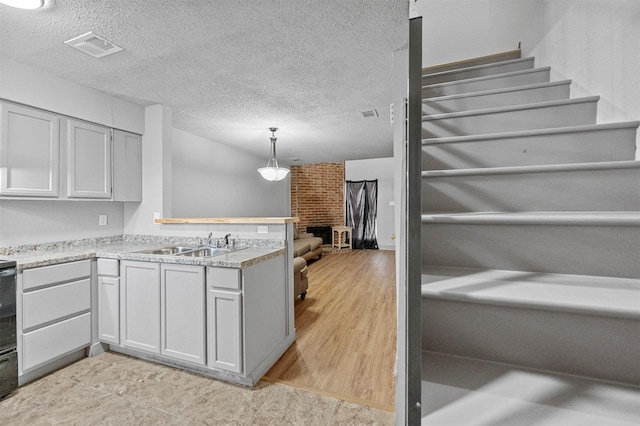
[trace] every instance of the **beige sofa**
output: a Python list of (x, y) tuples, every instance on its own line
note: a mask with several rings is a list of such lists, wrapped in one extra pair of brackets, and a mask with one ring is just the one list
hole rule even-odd
[(322, 253), (322, 245), (323, 241), (321, 237), (316, 237), (310, 233), (296, 233), (294, 236), (293, 246), (294, 266), (294, 292), (295, 296), (300, 295), (301, 300), (305, 299), (308, 287), (307, 266), (307, 261), (320, 258)]
[(301, 233), (299, 234), (294, 234), (293, 248), (294, 250), (294, 257), (301, 257), (308, 261), (312, 259), (319, 259), (322, 254), (322, 245), (323, 241), (321, 237), (316, 237), (310, 233)]
[(306, 296), (308, 287), (308, 279), (307, 275), (308, 271), (307, 265), (305, 259), (301, 257), (294, 257), (294, 294), (296, 297), (300, 295), (301, 300), (304, 300)]

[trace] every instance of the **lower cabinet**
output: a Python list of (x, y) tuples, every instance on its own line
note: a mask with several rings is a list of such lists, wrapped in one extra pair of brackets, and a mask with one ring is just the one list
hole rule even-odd
[(208, 295), (208, 325), (207, 330), (209, 359), (208, 366), (238, 373), (243, 372), (242, 353), (242, 296), (240, 291), (228, 291), (217, 289), (211, 285)]
[(129, 261), (122, 260), (121, 265), (121, 272), (122, 286), (120, 295), (121, 317), (121, 342), (122, 346), (160, 354), (160, 264), (151, 262)]
[(44, 365), (44, 364), (70, 352), (89, 345), (91, 338), (91, 313), (86, 313), (79, 316), (70, 318), (23, 334), (22, 345), (23, 352), (22, 361), (22, 367), (24, 371)]
[(198, 266), (123, 260), (121, 264), (122, 291), (120, 296), (121, 312), (121, 344), (125, 347), (140, 350), (202, 365), (206, 363), (205, 350), (205, 278), (204, 267)]
[(120, 344), (120, 313), (119, 309), (120, 305), (120, 281), (118, 277), (110, 277), (98, 276), (98, 338), (105, 343)]
[(161, 264), (161, 353), (170, 357), (203, 365), (206, 361), (205, 354), (205, 278), (204, 267), (196, 266), (169, 264)]
[(43, 367), (56, 360), (90, 345), (91, 341), (91, 268), (90, 260), (79, 261), (24, 270), (18, 277), (19, 300), (21, 304), (18, 334), (19, 338), (19, 369), (21, 374)]
[[(285, 275), (286, 263), (283, 255), (242, 268), (234, 268), (120, 260), (120, 283), (118, 299), (118, 278), (101, 275), (99, 263), (100, 300), (99, 308), (106, 311), (100, 313), (100, 340), (122, 348), (125, 353), (137, 353), (141, 357), (184, 367), (197, 367), (196, 371), (208, 370), (212, 374), (239, 384), (254, 385), (295, 339), (295, 334), (290, 331), (293, 298)], [(117, 324), (114, 313), (118, 311), (115, 301), (119, 301), (120, 336), (117, 338)]]

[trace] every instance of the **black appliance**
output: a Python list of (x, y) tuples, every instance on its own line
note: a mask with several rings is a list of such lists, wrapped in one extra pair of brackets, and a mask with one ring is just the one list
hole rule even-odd
[(16, 346), (17, 342), (16, 311), (16, 261), (0, 260), (0, 399), (9, 394), (18, 387), (18, 366)]

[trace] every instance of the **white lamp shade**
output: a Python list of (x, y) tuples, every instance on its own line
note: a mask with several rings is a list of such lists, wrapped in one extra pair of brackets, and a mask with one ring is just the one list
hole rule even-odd
[(264, 167), (257, 170), (265, 180), (270, 181), (279, 181), (284, 179), (289, 173), (289, 169), (281, 167)]

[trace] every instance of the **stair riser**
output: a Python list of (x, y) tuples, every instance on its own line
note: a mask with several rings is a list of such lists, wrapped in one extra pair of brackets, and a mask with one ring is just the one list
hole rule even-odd
[(629, 128), (575, 133), (565, 133), (536, 136), (526, 136), (469, 142), (461, 142), (427, 145), (423, 145), (422, 170), (437, 170), (513, 166), (561, 164), (633, 160), (635, 156), (635, 146), (636, 130)]
[(466, 212), (501, 212), (568, 211), (584, 212), (593, 211), (636, 211), (640, 209), (640, 168), (629, 169), (593, 170), (584, 170), (557, 172), (525, 173), (490, 175), (477, 175), (446, 177), (426, 177), (422, 179), (422, 211), (433, 213)]
[(505, 225), (477, 224), (422, 223), (422, 265), (511, 270), (588, 275), (605, 276), (624, 278), (640, 278), (640, 263), (637, 258), (640, 251), (640, 226), (532, 225), (511, 224)]
[(569, 83), (561, 85), (547, 86), (532, 88), (524, 88), (520, 90), (507, 92), (473, 96), (468, 96), (460, 98), (438, 100), (424, 100), (422, 106), (422, 115), (429, 115), (497, 107), (518, 105), (530, 103), (541, 102), (565, 99), (569, 99)]
[(423, 69), (423, 75), (426, 75), (450, 70), (464, 68), (481, 65), (514, 59), (518, 59), (522, 56), (520, 50), (514, 50), (493, 55), (485, 56), (457, 62), (432, 66)]
[(427, 120), (422, 122), (422, 138), (430, 138), (472, 135), (549, 128), (596, 124), (597, 101), (550, 106), (531, 109), (524, 109), (466, 116)]
[(442, 73), (431, 75), (424, 75), (422, 78), (422, 84), (425, 85), (437, 84), (447, 82), (473, 78), (489, 76), (497, 74), (532, 69), (534, 64), (534, 58), (526, 58), (515, 61), (517, 62), (496, 63), (489, 65), (484, 65), (479, 68), (464, 69), (447, 71)]
[(422, 97), (425, 98), (454, 95), (473, 92), (497, 89), (541, 83), (549, 82), (550, 76), (550, 69), (540, 69), (525, 73), (476, 81), (464, 81), (448, 84), (422, 87)]
[(603, 317), (576, 313), (550, 311), (520, 307), (501, 306), (437, 299), (422, 296), (423, 350), (522, 366), (627, 383), (638, 386), (640, 382), (640, 343), (638, 336), (640, 321), (631, 319)]

